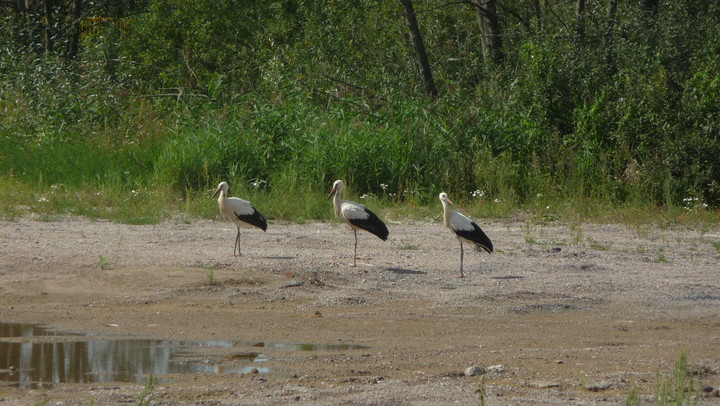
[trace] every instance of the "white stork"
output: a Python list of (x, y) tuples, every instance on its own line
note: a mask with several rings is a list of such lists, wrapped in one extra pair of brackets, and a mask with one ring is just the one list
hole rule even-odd
[[(240, 249), (240, 226), (253, 226), (266, 231), (267, 227), (267, 221), (248, 201), (234, 197), (227, 197), (229, 186), (227, 182), (221, 182), (212, 196), (213, 197), (219, 193), (218, 201), (220, 212), (232, 220), (237, 227), (237, 232), (233, 254), (235, 256), (242, 256)], [(234, 253), (237, 248), (237, 255)]]
[(342, 180), (336, 180), (330, 193), (328, 199), (333, 197), (333, 204), (336, 217), (342, 218), (353, 231), (355, 237), (355, 241), (352, 266), (356, 267), (357, 247), (357, 230), (365, 230), (375, 235), (384, 241), (388, 238), (389, 232), (385, 224), (372, 212), (363, 205), (358, 203), (341, 199), (341, 193), (344, 186)]
[(460, 259), (460, 273), (459, 278), (463, 278), (463, 258), (464, 254), (463, 245), (463, 241), (473, 244), (478, 250), (482, 249), (489, 253), (493, 253), (493, 246), (491, 240), (475, 222), (462, 214), (449, 209), (447, 205), (453, 205), (445, 192), (439, 194), (439, 198), (443, 206), (444, 221), (444, 225), (454, 233), (460, 243), (461, 252)]

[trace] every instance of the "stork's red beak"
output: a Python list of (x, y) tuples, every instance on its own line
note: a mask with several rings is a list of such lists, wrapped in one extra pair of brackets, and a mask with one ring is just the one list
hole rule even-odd
[(218, 187), (215, 191), (211, 197), (213, 197), (213, 198), (221, 191), (221, 187)]

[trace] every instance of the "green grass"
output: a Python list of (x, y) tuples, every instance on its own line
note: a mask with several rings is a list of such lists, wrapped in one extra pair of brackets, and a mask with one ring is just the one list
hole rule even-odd
[(108, 258), (104, 256), (99, 256), (98, 265), (101, 270), (107, 270), (112, 268), (112, 266)]
[[(648, 224), (665, 227), (671, 224), (685, 224), (705, 232), (720, 220), (720, 212), (694, 202), (691, 210), (680, 204), (659, 205), (645, 196), (639, 187), (620, 201), (612, 190), (597, 186), (592, 193), (574, 185), (583, 183), (573, 171), (554, 178), (537, 162), (517, 162), (509, 153), (494, 153), (464, 129), (454, 132), (439, 114), (431, 114), (421, 106), (411, 104), (380, 119), (331, 108), (323, 111), (289, 99), (285, 105), (258, 102), (251, 111), (238, 110), (232, 119), (225, 117), (195, 121), (197, 112), (179, 112), (176, 123), (157, 119), (148, 109), (134, 106), (119, 126), (95, 129), (85, 133), (83, 128), (67, 129), (49, 127), (44, 133), (11, 134), (10, 119), (0, 122), (0, 219), (14, 220), (32, 213), (50, 222), (59, 215), (77, 215), (131, 224), (155, 224), (166, 218), (218, 218), (218, 211), (210, 196), (219, 181), (228, 181), (233, 195), (250, 200), (268, 219), (301, 222), (333, 218), (326, 195), (335, 179), (343, 179), (348, 186), (344, 198), (365, 203), (382, 217), (392, 220), (440, 220), (441, 207), (436, 196), (442, 191), (447, 192), (463, 213), (475, 218), (525, 218), (541, 224), (560, 220), (570, 224), (572, 238), (565, 244), (578, 245), (583, 243), (582, 221), (624, 223), (641, 230)], [(543, 238), (527, 235), (537, 243)]]
[(715, 241), (717, 242), (712, 242), (711, 245), (715, 248), (716, 252), (720, 254), (720, 241)]
[(692, 372), (688, 366), (686, 353), (682, 350), (678, 355), (673, 370), (663, 376), (658, 378), (655, 395), (655, 404), (659, 406), (677, 406), (698, 405), (700, 394), (699, 385), (696, 381)]
[[(695, 379), (696, 373), (691, 370), (688, 365), (686, 352), (680, 351), (676, 359), (672, 370), (662, 375), (658, 372), (656, 379), (654, 398), (655, 405), (660, 406), (689, 406), (698, 405), (700, 398), (700, 383)], [(633, 387), (629, 392), (624, 403), (627, 406), (637, 406), (643, 403), (637, 388)]]
[(624, 403), (625, 405), (626, 406), (640, 406), (641, 402), (641, 399), (639, 394), (637, 388), (633, 387), (628, 394), (628, 395)]
[(148, 377), (143, 390), (140, 393), (136, 395), (136, 406), (149, 406), (155, 397), (153, 392), (157, 383), (157, 377), (151, 373)]
[(485, 398), (488, 392), (486, 384), (486, 378), (487, 377), (483, 376), (481, 383), (480, 383), (475, 391), (475, 392), (478, 397), (478, 406), (484, 406), (485, 404)]
[[(33, 213), (39, 220), (52, 221), (63, 215), (77, 215), (129, 224), (156, 224), (167, 218), (180, 218), (187, 222), (194, 218), (220, 218), (216, 200), (210, 197), (216, 184), (198, 190), (190, 189), (178, 191), (166, 184), (154, 182), (132, 188), (117, 183), (70, 186), (60, 184), (44, 185), (26, 183), (13, 176), (0, 176), (0, 219), (13, 221)], [(457, 205), (456, 209), (482, 222), (483, 218), (525, 218), (525, 241), (532, 244), (589, 245), (592, 249), (603, 250), (607, 249), (583, 235), (582, 222), (621, 223), (635, 229), (640, 236), (647, 236), (653, 225), (664, 227), (670, 224), (681, 224), (704, 233), (713, 228), (720, 217), (720, 212), (706, 211), (691, 216), (687, 212), (678, 217), (660, 208), (623, 205), (619, 207), (603, 206), (595, 212), (580, 213), (572, 203), (548, 211), (546, 203), (505, 204), (479, 199), (457, 197), (453, 199)], [(268, 219), (300, 223), (313, 220), (331, 220), (334, 216), (327, 195), (332, 182), (310, 184), (304, 183), (288, 170), (274, 174), (271, 180), (276, 187), (253, 187), (253, 181), (226, 178), (232, 188), (230, 194), (251, 201)], [(344, 193), (344, 198), (364, 203), (384, 219), (395, 221), (441, 221), (442, 209), (434, 193), (424, 196), (406, 194), (404, 198), (386, 196), (382, 197), (367, 193), (358, 194), (353, 184)], [(541, 225), (559, 221), (568, 223), (568, 241), (550, 241), (543, 233)], [(720, 253), (720, 242), (710, 242), (715, 249)]]

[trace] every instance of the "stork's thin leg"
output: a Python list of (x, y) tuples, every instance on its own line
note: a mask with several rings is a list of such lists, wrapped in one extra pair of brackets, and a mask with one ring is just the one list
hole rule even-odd
[(458, 277), (458, 278), (462, 278), (464, 277), (463, 270), (463, 261), (464, 253), (462, 241), (460, 241), (461, 254), (460, 259), (460, 274)]
[(234, 251), (234, 256), (242, 256), (240, 248), (240, 229), (241, 228), (237, 227), (237, 233), (236, 237), (235, 246), (237, 249), (237, 255), (235, 255), (235, 248)]
[(355, 230), (353, 230), (355, 239), (354, 251), (353, 256), (353, 267), (356, 267), (357, 248), (357, 231)]

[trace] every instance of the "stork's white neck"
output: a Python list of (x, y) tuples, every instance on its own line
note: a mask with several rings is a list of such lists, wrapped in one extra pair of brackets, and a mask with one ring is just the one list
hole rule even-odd
[(341, 210), (341, 206), (342, 200), (340, 196), (342, 189), (338, 189), (335, 193), (333, 197), (333, 202), (334, 212), (336, 217), (340, 217), (341, 213), (340, 208)]
[(441, 202), (443, 206), (443, 218), (445, 227), (449, 228), (451, 211), (449, 210), (447, 201), (441, 200)]
[(217, 200), (221, 210), (224, 208), (226, 202), (226, 198), (227, 198), (225, 189), (221, 189)]

